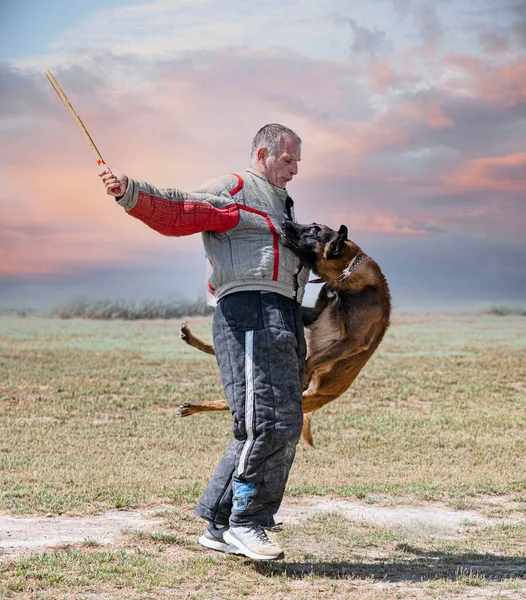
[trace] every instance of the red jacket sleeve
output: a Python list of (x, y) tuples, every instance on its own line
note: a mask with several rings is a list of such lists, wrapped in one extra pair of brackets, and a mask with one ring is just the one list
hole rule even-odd
[(130, 215), (140, 220), (159, 233), (169, 236), (184, 236), (205, 231), (211, 231), (217, 233), (222, 233), (235, 227), (239, 221), (239, 210), (236, 204), (232, 203), (222, 207), (216, 207), (205, 201), (201, 202), (193, 201), (175, 201), (149, 194), (139, 190), (137, 204), (129, 211)]
[[(126, 193), (118, 202), (132, 216), (140, 220), (159, 233), (169, 236), (184, 236), (206, 231), (223, 233), (237, 226), (239, 219), (239, 208), (232, 198), (242, 187), (242, 183), (231, 189), (232, 175), (219, 180), (211, 180), (200, 189), (192, 192), (187, 192), (177, 189), (158, 189), (145, 182), (140, 182), (130, 179)], [(235, 176), (234, 181), (238, 180), (242, 182), (240, 176)]]

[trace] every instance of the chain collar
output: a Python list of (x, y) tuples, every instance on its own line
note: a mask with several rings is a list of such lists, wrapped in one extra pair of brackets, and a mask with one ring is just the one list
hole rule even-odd
[[(369, 256), (363, 253), (360, 255), (356, 255), (346, 267), (338, 278), (338, 280), (342, 280), (346, 278), (351, 275), (354, 270)], [(325, 280), (322, 278), (315, 279), (311, 279), (308, 283), (325, 283)]]
[(353, 259), (342, 272), (339, 278), (341, 280), (346, 278), (350, 276), (355, 269), (368, 257), (365, 253), (353, 258)]

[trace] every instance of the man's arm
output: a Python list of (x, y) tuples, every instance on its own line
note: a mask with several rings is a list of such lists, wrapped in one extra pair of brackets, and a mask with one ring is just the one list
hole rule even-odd
[[(222, 233), (236, 226), (239, 220), (239, 211), (228, 192), (226, 181), (218, 180), (212, 184), (207, 191), (187, 192), (177, 189), (159, 189), (147, 183), (135, 181), (122, 174), (114, 174), (105, 169), (99, 173), (105, 185), (108, 194), (114, 196), (130, 215), (140, 220), (159, 233), (170, 236), (182, 236), (205, 231)], [(232, 187), (237, 183), (237, 179), (232, 175)], [(116, 186), (121, 187), (119, 192), (113, 191)], [(121, 190), (125, 190), (124, 196)]]

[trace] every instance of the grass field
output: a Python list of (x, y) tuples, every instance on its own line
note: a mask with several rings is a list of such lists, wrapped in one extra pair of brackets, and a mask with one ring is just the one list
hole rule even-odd
[[(287, 550), (284, 562), (259, 563), (206, 551), (194, 543), (204, 527), (191, 511), (230, 438), (230, 415), (213, 413), (180, 420), (175, 412), (182, 401), (217, 399), (222, 393), (215, 361), (180, 342), (177, 321), (92, 321), (0, 316), (0, 512), (25, 519), (48, 514), (97, 515), (110, 508), (152, 510), (162, 524), (152, 531), (126, 530), (109, 546), (88, 537), (82, 542), (31, 553), (0, 557), (0, 598), (58, 599), (190, 598), (202, 600), (356, 598), (362, 599), (427, 598), (526, 598), (526, 318), (519, 316), (396, 316), (383, 344), (349, 392), (313, 416), (314, 449), (300, 443), (284, 502), (293, 507), (311, 506), (323, 499), (387, 511), (399, 507), (468, 512), (475, 517), (446, 530), (356, 519), (337, 510), (315, 513), (289, 523), (276, 538)], [(210, 339), (210, 318), (191, 318), (193, 332)]]

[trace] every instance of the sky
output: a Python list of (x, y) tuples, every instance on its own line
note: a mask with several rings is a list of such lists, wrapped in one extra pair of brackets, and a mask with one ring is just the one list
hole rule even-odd
[[(61, 1), (2, 0), (0, 16), (0, 307), (48, 307), (78, 296), (101, 298), (205, 297), (205, 261), (200, 236), (165, 238), (126, 214), (104, 191), (93, 155), (43, 74), (50, 68), (81, 117), (111, 168), (160, 187), (194, 188), (209, 178), (243, 170), (249, 165), (250, 144), (255, 133), (264, 123), (280, 122), (297, 131), (303, 142), (299, 174), (289, 186), (298, 221), (348, 226), (350, 238), (379, 263), (391, 287), (394, 310), (478, 310), (493, 306), (524, 306), (526, 302), (526, 0), (265, 0), (253, 4), (240, 0), (123, 0)], [(310, 303), (320, 289), (311, 284), (306, 299)]]

